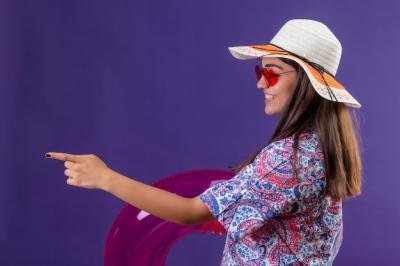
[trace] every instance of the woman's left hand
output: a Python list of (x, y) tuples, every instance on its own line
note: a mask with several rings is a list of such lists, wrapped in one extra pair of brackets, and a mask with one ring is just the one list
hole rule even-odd
[(76, 155), (64, 153), (49, 152), (45, 154), (50, 155), (49, 159), (56, 159), (65, 161), (64, 165), (66, 168), (64, 174), (69, 177), (66, 181), (67, 184), (80, 187), (91, 189), (104, 189), (108, 178), (110, 175), (111, 170), (100, 158), (93, 154), (81, 155)]

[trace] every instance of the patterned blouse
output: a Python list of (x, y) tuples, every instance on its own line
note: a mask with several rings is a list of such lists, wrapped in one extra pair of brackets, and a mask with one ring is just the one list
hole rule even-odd
[(201, 201), (206, 205), (213, 215), (226, 229), (227, 235), (221, 265), (225, 266), (258, 265), (331, 265), (337, 254), (342, 242), (343, 233), (342, 210), (342, 200), (334, 200), (329, 197), (323, 197), (326, 185), (326, 178), (324, 174), (324, 157), (314, 128), (309, 128), (300, 134), (298, 156), (298, 180), (293, 176), (293, 136), (273, 142), (262, 149), (253, 162), (245, 167), (231, 179), (215, 183), (200, 195)]

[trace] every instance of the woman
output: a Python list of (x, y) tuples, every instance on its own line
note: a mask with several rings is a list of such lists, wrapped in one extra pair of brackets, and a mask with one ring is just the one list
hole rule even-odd
[(321, 22), (303, 19), (295, 19), (287, 22), (267, 45), (260, 45), (229, 47), (229, 51), (238, 59), (260, 59), (261, 67), (256, 65), (257, 88), (261, 90), (265, 98), (265, 114), (270, 115), (279, 114), (280, 120), (271, 139), (263, 145), (249, 159), (232, 168), (236, 175), (231, 179), (214, 184), (197, 197), (189, 199), (136, 181), (114, 171), (95, 155), (74, 155), (62, 153), (49, 153), (50, 158), (65, 160), (67, 183), (76, 186), (102, 189), (137, 207), (163, 219), (185, 225), (199, 224), (218, 219), (228, 232), (221, 265), (331, 265), (338, 251), (343, 239), (342, 200), (361, 194), (361, 162), (358, 142), (349, 108), (362, 107), (335, 78), (341, 55), (341, 45), (332, 32)]

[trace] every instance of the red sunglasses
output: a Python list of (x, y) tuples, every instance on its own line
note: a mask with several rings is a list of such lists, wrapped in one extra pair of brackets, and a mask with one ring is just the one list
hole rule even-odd
[(285, 73), (292, 72), (296, 71), (297, 70), (285, 71), (287, 72), (276, 73), (274, 70), (266, 68), (262, 68), (258, 65), (255, 66), (255, 70), (257, 77), (258, 82), (260, 80), (262, 76), (264, 76), (268, 83), (268, 87), (275, 85), (278, 81), (279, 80), (279, 76)]

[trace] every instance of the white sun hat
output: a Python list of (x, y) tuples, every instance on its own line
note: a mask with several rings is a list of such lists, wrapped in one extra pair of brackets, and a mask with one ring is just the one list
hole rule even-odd
[(292, 19), (285, 23), (268, 44), (262, 45), (253, 45), (228, 47), (229, 51), (235, 58), (243, 60), (253, 59), (263, 57), (281, 57), (291, 59), (297, 62), (305, 71), (317, 93), (324, 98), (331, 101), (341, 102), (350, 107), (355, 108), (360, 108), (361, 104), (334, 78), (339, 65), (342, 52), (342, 47), (340, 42), (326, 25), (318, 21), (307, 19)]

